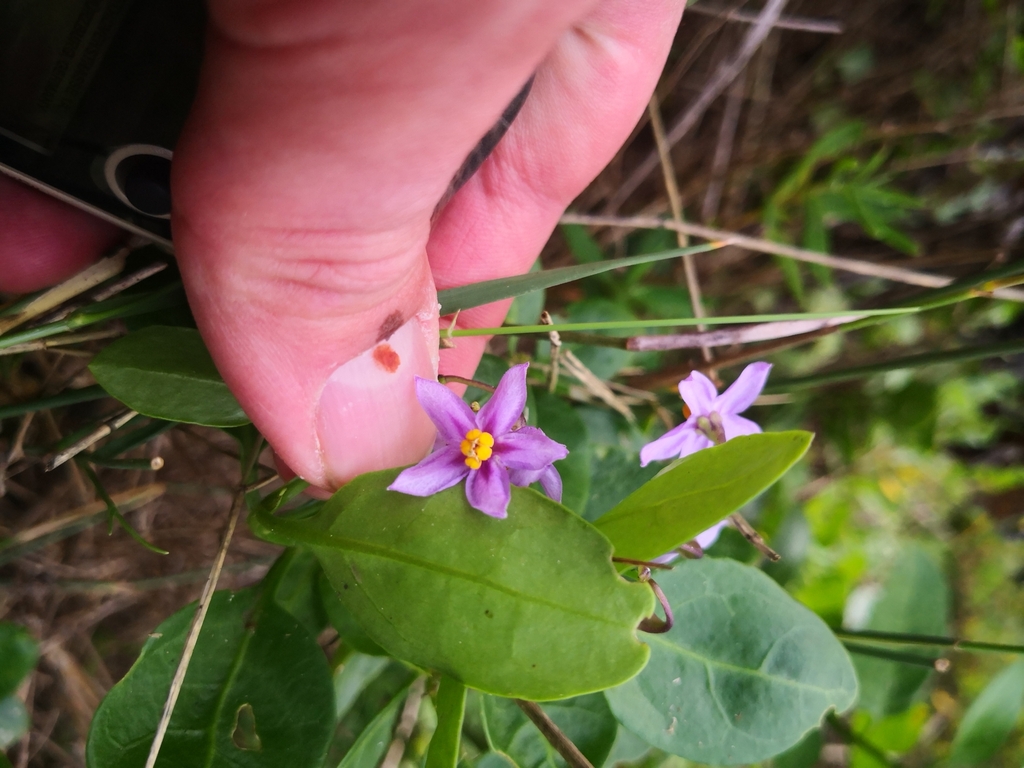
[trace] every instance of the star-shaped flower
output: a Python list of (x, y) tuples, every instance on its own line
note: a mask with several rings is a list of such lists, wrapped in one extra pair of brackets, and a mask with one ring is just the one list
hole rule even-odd
[(700, 372), (695, 371), (677, 387), (689, 411), (686, 421), (652, 442), (644, 446), (640, 453), (642, 467), (653, 461), (683, 457), (741, 435), (760, 433), (761, 429), (757, 424), (739, 415), (751, 405), (763, 389), (772, 365), (762, 362), (756, 362), (746, 367), (733, 384), (720, 396), (711, 380)]
[(453, 486), (466, 477), (466, 497), (472, 507), (494, 518), (505, 518), (511, 497), (510, 484), (526, 486), (539, 481), (546, 494), (558, 502), (561, 498), (561, 478), (552, 463), (569, 455), (566, 447), (550, 439), (538, 428), (518, 425), (526, 403), (526, 372), (528, 364), (512, 366), (503, 376), (490, 400), (476, 413), (460, 398), (441, 383), (417, 377), (416, 392), (418, 400), (439, 431), (434, 452), (417, 464), (401, 472), (388, 489), (416, 496), (428, 496)]

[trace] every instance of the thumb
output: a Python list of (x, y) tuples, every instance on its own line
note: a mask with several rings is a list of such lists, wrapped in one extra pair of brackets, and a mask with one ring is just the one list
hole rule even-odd
[(211, 26), (198, 97), (175, 155), (173, 228), (177, 254), (195, 317), (221, 373), (251, 418), (290, 469), (317, 486), (336, 487), (362, 472), (414, 462), (429, 451), (435, 431), (414, 397), (414, 378), (436, 375), (438, 340), (436, 295), (425, 252), (432, 211), (465, 157), (502, 112), (578, 8), (540, 2), (421, 2), (401, 0), (371, 4), (317, 0), (215, 0), (211, 5)]

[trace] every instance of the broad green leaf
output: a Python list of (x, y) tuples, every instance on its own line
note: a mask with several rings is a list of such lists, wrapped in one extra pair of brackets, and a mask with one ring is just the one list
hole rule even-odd
[(482, 754), (471, 763), (472, 768), (518, 768), (514, 762), (507, 756), (498, 752), (489, 751)]
[(586, 425), (574, 409), (567, 401), (544, 390), (533, 388), (538, 426), (552, 439), (565, 445), (569, 450), (568, 456), (554, 465), (561, 475), (563, 485), (562, 504), (583, 516), (590, 490), (590, 466), (591, 454)]
[(985, 765), (996, 753), (1009, 736), (1017, 721), (1024, 702), (1024, 658), (1007, 667), (990, 682), (971, 705), (965, 714), (952, 744), (949, 762), (951, 766), (964, 766)]
[[(652, 592), (645, 585), (628, 583), (618, 576), (610, 560), (611, 548), (607, 540), (572, 512), (532, 490), (513, 487), (507, 519), (493, 519), (469, 507), (462, 484), (425, 499), (385, 490), (399, 470), (361, 475), (334, 495), (316, 517), (300, 521), (272, 517), (257, 508), (249, 518), (258, 534), (273, 541), (301, 543), (313, 549), (340, 598), (374, 641), (394, 656), (423, 668), (437, 670), (479, 690), (512, 697), (546, 700), (596, 691), (630, 678), (645, 664), (649, 649), (636, 638), (635, 626), (653, 610)], [(580, 653), (580, 638), (586, 638), (588, 653)]]
[(29, 716), (23, 703), (17, 696), (11, 695), (0, 700), (0, 750), (5, 749), (19, 740), (27, 731), (29, 727)]
[(711, 242), (702, 245), (631, 257), (604, 260), (590, 263), (558, 268), (477, 283), (440, 291), (438, 297), (443, 315), (522, 295), (624, 267), (680, 257), (686, 254), (701, 253), (721, 248), (723, 243)]
[(348, 608), (341, 601), (326, 575), (321, 570), (318, 588), (322, 604), (331, 625), (337, 632), (346, 645), (363, 654), (374, 656), (385, 656), (386, 652), (370, 638)]
[(38, 647), (35, 641), (24, 627), (10, 622), (0, 622), (0, 699), (13, 694), (21, 682), (35, 667), (38, 657)]
[(675, 613), (674, 627), (666, 634), (648, 636), (652, 651), (650, 663), (636, 678), (605, 693), (618, 721), (655, 747), (697, 762), (722, 765), (756, 762), (777, 755), (800, 741), (830, 709), (843, 710), (855, 702), (856, 678), (846, 651), (824, 623), (760, 571), (728, 559), (708, 559), (686, 562), (657, 578)]
[[(947, 630), (947, 619), (950, 596), (945, 576), (931, 556), (920, 545), (912, 544), (903, 549), (897, 557), (892, 571), (884, 583), (882, 595), (874, 606), (865, 629), (886, 632), (933, 635), (944, 635)], [(857, 655), (855, 661), (861, 692), (858, 705), (879, 718), (904, 711), (910, 706), (917, 692), (932, 673), (928, 668)], [(928, 656), (931, 651), (923, 650), (920, 655)]]
[(586, 264), (598, 262), (604, 259), (604, 251), (585, 226), (576, 224), (562, 224), (560, 229), (569, 249), (579, 262)]
[(94, 358), (89, 367), (98, 382), (106, 391), (132, 409), (150, 417), (216, 427), (231, 427), (246, 424), (249, 420), (219, 374), (198, 332), (192, 329), (176, 327), (151, 326), (130, 334), (112, 343)]
[(806, 452), (813, 437), (810, 433), (798, 431), (739, 436), (719, 446), (697, 452), (679, 461), (640, 488), (595, 522), (595, 526), (611, 540), (617, 557), (645, 560), (655, 558), (692, 539), (698, 534), (738, 509), (769, 487)]
[(376, 768), (384, 757), (391, 742), (401, 709), (408, 695), (407, 688), (401, 690), (376, 717), (372, 720), (340, 762), (337, 768)]
[[(489, 747), (511, 758), (519, 768), (564, 768), (566, 763), (517, 705), (510, 699), (483, 695), (481, 704)], [(549, 702), (542, 706), (545, 712), (565, 735), (574, 743), (593, 765), (600, 766), (605, 762), (616, 739), (618, 725), (603, 695), (592, 694), (565, 700)]]
[(820, 729), (815, 728), (806, 735), (802, 740), (782, 754), (776, 756), (771, 763), (772, 768), (814, 768), (818, 763), (823, 744), (822, 735)]
[(466, 689), (464, 685), (448, 676), (442, 675), (436, 698), (437, 727), (432, 735), (426, 760), (425, 768), (455, 768), (458, 762), (460, 739), (465, 711), (466, 697)]
[(284, 552), (278, 559), (264, 578), (263, 585), (277, 605), (289, 613), (302, 624), (309, 633), (315, 637), (326, 627), (328, 620), (320, 595), (319, 582), (322, 572), (318, 561), (313, 553), (301, 548), (293, 548)]
[[(329, 667), (315, 639), (290, 615), (270, 600), (257, 600), (253, 591), (234, 593), (219, 591), (214, 595), (156, 765), (171, 768), (188, 765), (230, 765), (236, 768), (260, 768), (287, 765), (293, 768), (320, 768), (334, 727), (334, 698)], [(93, 719), (86, 750), (89, 768), (138, 768), (144, 765), (195, 610), (194, 603), (177, 612), (156, 628), (129, 672), (106, 696)]]
[(390, 658), (379, 656), (373, 656), (357, 652), (351, 654), (335, 672), (333, 677), (336, 715), (339, 720), (345, 717), (355, 701), (371, 682), (377, 678), (391, 662)]

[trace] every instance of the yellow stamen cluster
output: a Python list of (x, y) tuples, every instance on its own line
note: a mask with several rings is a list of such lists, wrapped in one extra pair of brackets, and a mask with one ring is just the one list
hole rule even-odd
[(465, 464), (473, 470), (479, 469), (484, 461), (488, 460), (492, 455), (493, 451), (494, 439), (491, 434), (477, 429), (471, 429), (466, 435), (460, 446), (462, 452), (465, 457)]

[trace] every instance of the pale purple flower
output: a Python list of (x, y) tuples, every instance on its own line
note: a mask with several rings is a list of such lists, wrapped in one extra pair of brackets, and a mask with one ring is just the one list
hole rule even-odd
[(741, 435), (760, 433), (761, 429), (757, 424), (739, 415), (751, 405), (763, 389), (772, 365), (762, 362), (756, 362), (746, 367), (737, 379), (726, 391), (719, 395), (713, 383), (704, 375), (696, 371), (679, 383), (678, 389), (689, 411), (686, 421), (652, 442), (644, 446), (640, 453), (641, 465), (645, 466), (652, 461), (683, 457)]
[(492, 517), (505, 518), (511, 497), (510, 483), (524, 487), (538, 481), (547, 495), (560, 502), (562, 487), (561, 478), (552, 463), (569, 455), (566, 447), (550, 439), (538, 428), (519, 425), (527, 398), (526, 375), (528, 364), (512, 366), (503, 376), (490, 400), (476, 413), (460, 398), (441, 383), (416, 377), (416, 392), (418, 400), (439, 431), (433, 453), (414, 466), (403, 471), (387, 489), (417, 496), (428, 496), (451, 487), (466, 477), (466, 497), (472, 507)]

